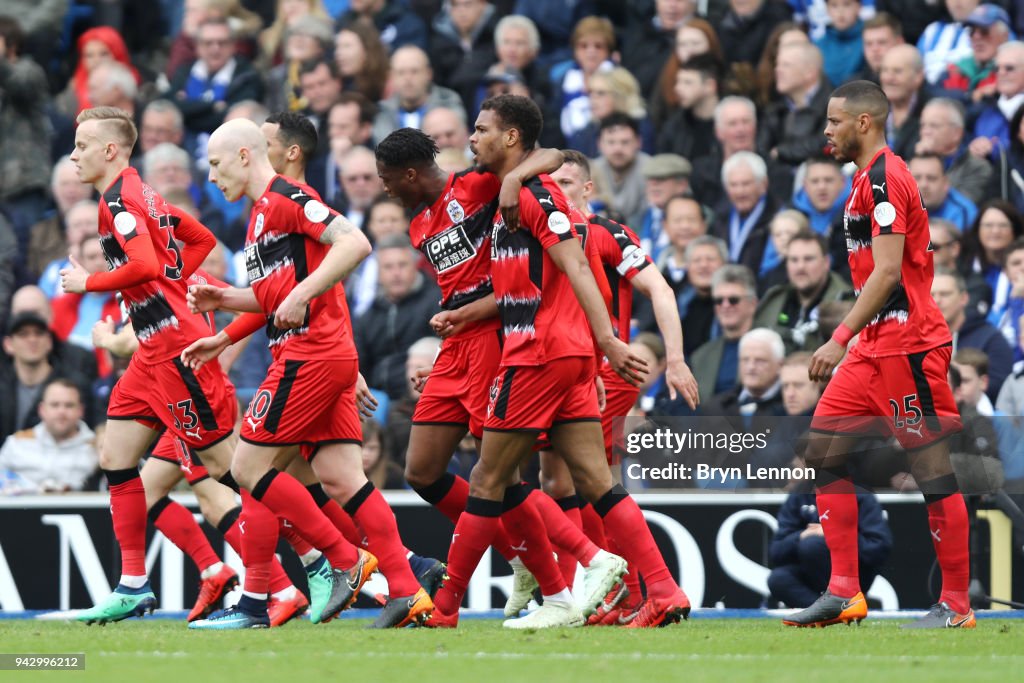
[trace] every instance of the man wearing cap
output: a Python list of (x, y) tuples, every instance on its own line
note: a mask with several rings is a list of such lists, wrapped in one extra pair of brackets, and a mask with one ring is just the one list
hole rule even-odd
[(3, 349), (11, 362), (0, 364), (0, 385), (13, 394), (0, 402), (0, 439), (18, 431), (30, 428), (40, 421), (36, 408), (41, 400), (43, 388), (51, 379), (59, 375), (71, 378), (82, 390), (81, 394), (87, 406), (86, 415), (90, 415), (88, 383), (83, 376), (66, 369), (62, 372), (51, 363), (50, 357), (53, 347), (52, 335), (45, 320), (35, 312), (22, 312), (14, 315), (9, 322), (3, 341)]
[(971, 53), (955, 61), (948, 66), (940, 85), (948, 96), (957, 98), (967, 103), (978, 103), (985, 97), (997, 95), (995, 59), (998, 47), (1012, 38), (1009, 17), (1005, 10), (997, 5), (986, 3), (978, 6), (971, 12), (963, 23), (970, 33)]
[(634, 217), (630, 224), (640, 227), (638, 234), (644, 249), (656, 263), (663, 249), (669, 246), (669, 238), (663, 227), (665, 206), (671, 197), (689, 192), (689, 177), (692, 172), (692, 166), (688, 160), (676, 154), (664, 153), (652, 156), (644, 168), (646, 209)]

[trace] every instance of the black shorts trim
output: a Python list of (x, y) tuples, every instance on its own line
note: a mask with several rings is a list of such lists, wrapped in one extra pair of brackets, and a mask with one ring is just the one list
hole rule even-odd
[(601, 417), (584, 417), (582, 418), (576, 418), (560, 420), (557, 420), (552, 423), (551, 428), (564, 424), (581, 423), (594, 422), (601, 423)]
[(410, 424), (417, 426), (454, 426), (466, 428), (468, 431), (468, 422), (455, 422), (433, 421), (419, 421), (413, 420)]
[(147, 458), (149, 460), (155, 460), (164, 462), (173, 465), (177, 468), (179, 468), (180, 464), (178, 460), (169, 458), (154, 454), (150, 454)]
[(127, 421), (144, 420), (158, 423), (162, 429), (166, 427), (160, 419), (154, 416), (146, 415), (111, 415), (107, 414), (106, 419), (111, 420), (120, 420)]
[[(866, 435), (862, 432), (857, 432), (835, 431), (823, 429), (822, 428), (810, 427), (807, 431), (828, 436), (853, 437), (865, 437)], [(884, 418), (875, 418), (879, 420)], [(831, 418), (835, 416), (827, 416)], [(854, 416), (858, 418), (862, 416)]]
[(907, 358), (912, 374), (925, 424), (930, 432), (937, 432), (941, 429), (939, 420), (936, 414), (933, 393), (927, 377), (924, 371), (923, 364), (927, 355), (931, 350), (923, 352), (908, 354)]
[(482, 432), (486, 432), (490, 431), (500, 433), (526, 433), (539, 434), (548, 430), (541, 428), (502, 428), (484, 427)]
[(950, 438), (951, 435), (962, 430), (956, 430), (956, 432), (952, 432), (941, 435), (925, 444), (915, 445), (912, 447), (904, 447), (904, 452), (909, 453), (917, 452), (935, 445)]
[(210, 474), (206, 474), (201, 477), (193, 481), (189, 481), (186, 474), (185, 478), (188, 483), (190, 487), (192, 487), (200, 483), (205, 480), (210, 479)]
[(293, 359), (285, 361), (285, 369), (276, 389), (268, 411), (268, 415), (264, 424), (264, 429), (272, 434), (276, 432), (300, 368), (304, 365), (306, 361)]
[(215, 414), (193, 370), (187, 366), (178, 358), (174, 358), (173, 362), (178, 371), (195, 407), (203, 428), (208, 431), (216, 431), (218, 426)]
[(208, 450), (213, 447), (220, 443), (229, 437), (234, 433), (234, 430), (230, 430), (209, 444), (205, 445), (201, 448), (197, 448), (186, 443), (187, 446), (194, 452), (200, 452)]
[(311, 442), (305, 441), (281, 442), (261, 442), (239, 435), (240, 440), (253, 445), (270, 448), (311, 445)]
[(306, 442), (302, 445), (310, 445), (312, 449), (309, 455), (305, 458), (308, 463), (312, 463), (313, 459), (318, 455), (323, 446), (338, 443), (350, 443), (362, 446), (362, 440), (350, 439), (333, 439), (329, 440), (314, 442)]

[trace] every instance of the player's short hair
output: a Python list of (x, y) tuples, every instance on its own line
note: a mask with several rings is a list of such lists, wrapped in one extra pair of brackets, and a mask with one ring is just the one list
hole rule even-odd
[(750, 268), (746, 266), (738, 264), (725, 264), (712, 275), (712, 291), (719, 286), (726, 284), (737, 284), (742, 286), (746, 289), (748, 296), (756, 296), (757, 292), (757, 287), (754, 275)]
[(582, 152), (572, 149), (561, 149), (563, 156), (563, 164), (569, 164), (574, 165), (581, 169), (584, 181), (591, 180), (591, 172), (589, 160)]
[(375, 151), (376, 160), (388, 168), (420, 168), (433, 164), (439, 151), (435, 141), (420, 130), (412, 128), (401, 128), (392, 132), (379, 142)]
[(988, 375), (989, 371), (989, 356), (981, 349), (964, 347), (957, 350), (952, 359), (953, 362), (959, 365), (966, 365), (974, 368), (979, 377)]
[(693, 256), (693, 252), (699, 247), (710, 246), (715, 248), (718, 252), (724, 265), (728, 263), (728, 247), (725, 241), (720, 238), (710, 235), (705, 234), (697, 237), (691, 240), (686, 247), (684, 256), (687, 263), (689, 263)]
[(307, 117), (296, 112), (284, 111), (270, 114), (266, 119), (266, 123), (277, 124), (279, 128), (277, 134), (286, 147), (297, 145), (302, 153), (303, 161), (307, 162), (315, 155), (318, 143), (318, 135), (315, 127)]
[(138, 131), (130, 113), (115, 107), (94, 107), (81, 111), (76, 118), (76, 123), (81, 124), (86, 121), (94, 120), (99, 121), (108, 132), (113, 135), (116, 141), (129, 152), (134, 146), (138, 138)]
[(599, 135), (612, 128), (619, 127), (626, 127), (631, 129), (636, 136), (640, 135), (639, 122), (631, 116), (623, 112), (615, 111), (600, 120), (599, 125)]
[(903, 33), (902, 25), (898, 18), (887, 12), (878, 12), (872, 17), (864, 21), (863, 28), (864, 31), (872, 29), (887, 27), (892, 31), (894, 35), (901, 36)]
[(830, 97), (834, 99), (845, 99), (845, 110), (855, 116), (865, 113), (869, 115), (877, 126), (882, 124), (889, 114), (890, 108), (889, 100), (879, 85), (867, 80), (855, 80), (841, 85), (832, 92)]
[(83, 403), (82, 389), (72, 381), (64, 377), (55, 377), (45, 383), (40, 394), (40, 403), (42, 403), (50, 387), (57, 386), (68, 389), (73, 390), (77, 397), (79, 404)]
[(962, 293), (967, 291), (967, 288), (965, 279), (961, 273), (955, 269), (942, 266), (936, 266), (934, 270), (934, 277), (945, 276), (951, 277), (954, 281), (958, 291)]
[(795, 366), (804, 367), (804, 368), (809, 367), (813, 357), (812, 353), (808, 351), (798, 351), (787, 355), (783, 361), (783, 367)]
[(515, 129), (519, 131), (522, 146), (524, 150), (532, 150), (535, 146), (543, 127), (543, 117), (539, 107), (533, 100), (528, 97), (508, 94), (502, 94), (485, 100), (481, 105), (481, 111), (493, 111), (502, 123), (504, 130)]
[(666, 351), (664, 342), (658, 334), (647, 331), (636, 333), (631, 343), (637, 343), (646, 346), (654, 355), (656, 359), (660, 362), (664, 360), (666, 356)]
[(741, 354), (745, 345), (751, 342), (762, 342), (768, 345), (775, 360), (780, 362), (784, 360), (785, 356), (785, 344), (780, 334), (774, 330), (767, 328), (761, 327), (750, 330), (741, 337), (739, 343), (739, 350)]
[(802, 228), (795, 233), (790, 239), (789, 244), (797, 241), (806, 242), (812, 242), (817, 244), (820, 248), (823, 256), (829, 257), (829, 245), (828, 241), (823, 235), (808, 228)]

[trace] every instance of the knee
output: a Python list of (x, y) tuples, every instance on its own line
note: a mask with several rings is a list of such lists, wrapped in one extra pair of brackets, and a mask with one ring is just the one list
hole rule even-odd
[(470, 476), (470, 495), (477, 497), (482, 497), (495, 500), (502, 500), (506, 485), (505, 474), (488, 465), (481, 460), (474, 467)]
[(235, 481), (243, 488), (251, 491), (266, 470), (259, 471), (258, 464), (240, 454), (233, 460), (230, 467), (230, 472)]
[(439, 466), (410, 459), (407, 461), (404, 473), (407, 483), (414, 489), (419, 489), (427, 487), (434, 483), (443, 476), (446, 470), (443, 466)]

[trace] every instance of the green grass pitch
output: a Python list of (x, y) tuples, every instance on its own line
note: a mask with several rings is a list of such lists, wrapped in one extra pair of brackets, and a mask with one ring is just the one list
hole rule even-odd
[(382, 632), (365, 630), (369, 620), (347, 619), (316, 627), (303, 620), (280, 629), (237, 632), (189, 632), (183, 622), (164, 620), (133, 620), (103, 627), (61, 622), (0, 621), (0, 651), (10, 653), (86, 653), (86, 671), (0, 672), (0, 680), (186, 683), (253, 681), (296, 683), (327, 681), (443, 681), (450, 683), (597, 681), (808, 681), (874, 683), (878, 681), (972, 681), (1011, 681), (1024, 670), (1024, 621), (983, 619), (975, 631), (901, 632), (895, 620), (866, 621), (860, 626), (835, 626), (822, 630), (789, 629), (773, 619), (702, 619), (698, 616), (682, 624), (659, 630), (596, 628), (511, 633), (502, 629), (498, 620), (465, 619), (456, 632), (416, 629)]

